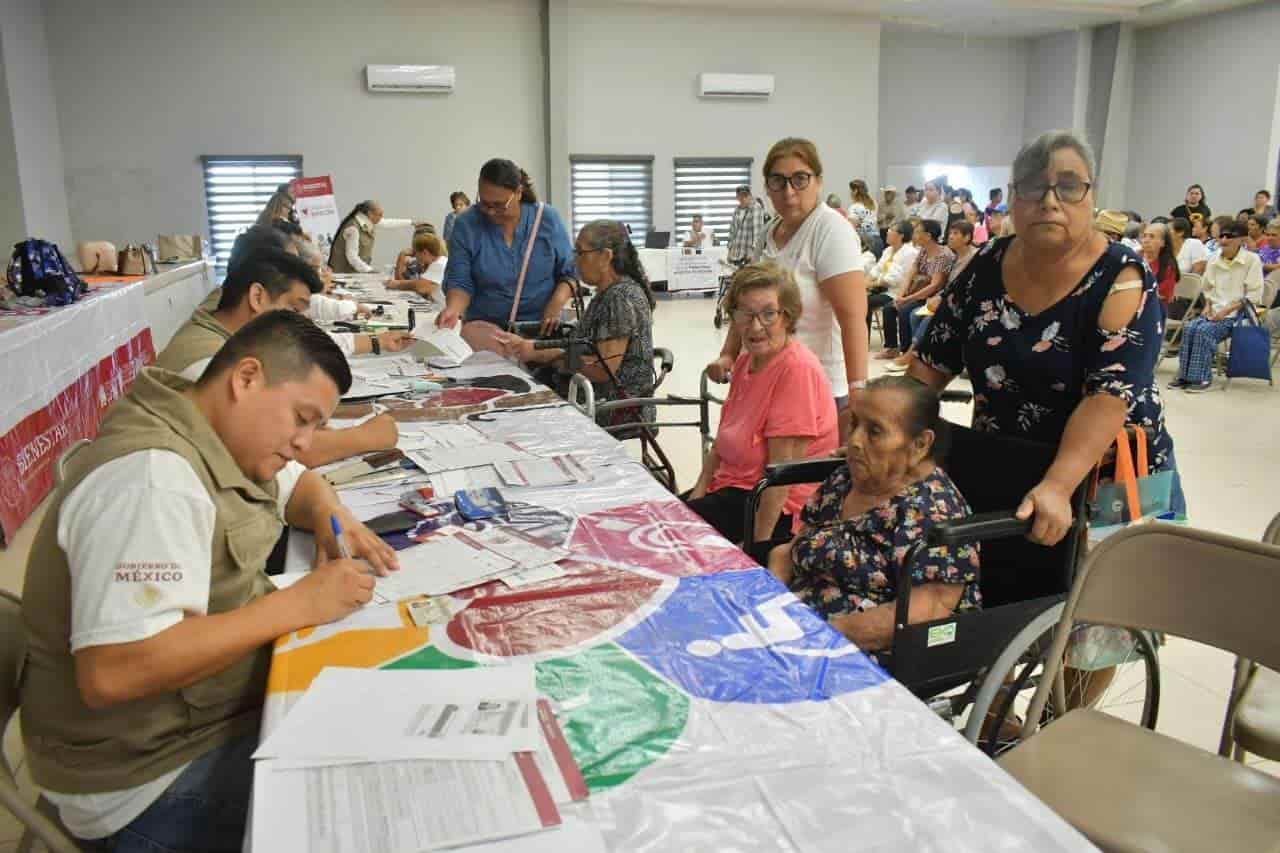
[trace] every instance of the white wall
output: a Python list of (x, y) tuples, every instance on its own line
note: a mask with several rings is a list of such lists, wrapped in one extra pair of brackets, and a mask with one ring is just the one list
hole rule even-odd
[[(673, 216), (673, 158), (679, 156), (753, 156), (753, 183), (758, 193), (763, 190), (760, 169), (770, 145), (788, 135), (812, 138), (823, 157), (827, 191), (845, 194), (851, 177), (876, 175), (879, 22), (872, 18), (799, 14), (767, 15), (736, 11), (593, 5), (583, 0), (567, 0), (568, 97), (564, 108), (568, 131), (563, 160), (574, 154), (654, 154), (654, 217), (657, 228), (670, 228)], [(777, 90), (769, 101), (704, 101), (697, 96), (697, 75), (703, 71), (775, 74)], [(559, 189), (559, 198), (567, 198), (567, 186)]]
[(14, 139), (12, 115), (10, 110), (3, 55), (3, 40), (0, 36), (0, 198), (6, 201), (0, 205), (0, 248), (11, 246), (26, 237), (25, 220), (21, 206), (21, 188), (18, 171), (17, 154)]
[(1251, 204), (1255, 191), (1265, 186), (1278, 152), (1269, 148), (1277, 81), (1277, 39), (1280, 35), (1280, 4), (1265, 3), (1138, 32), (1130, 163), (1129, 193), (1133, 207), (1147, 216), (1165, 212), (1181, 202), (1187, 184), (1202, 183), (1214, 213), (1232, 213)]
[(1038, 38), (1030, 42), (1029, 69), (1021, 143), (1028, 141), (1047, 130), (1071, 128), (1075, 120), (1076, 83), (1080, 33), (1071, 31)]
[[(43, 5), (39, 0), (4, 0), (0, 10), (0, 39), (3, 43), (4, 81), (7, 86), (8, 112), (7, 121), (11, 130), (21, 195), (3, 197), (10, 203), (20, 198), (26, 236), (37, 237), (58, 243), (69, 257), (73, 256), (64, 173), (62, 142), (50, 73), (50, 58)], [(94, 63), (81, 62), (88, 68)]]
[(1008, 166), (1021, 144), (1027, 86), (1029, 43), (1025, 40), (985, 39), (962, 39), (946, 34), (886, 28), (881, 38), (879, 159), (882, 179), (889, 167), (939, 162), (983, 167)]
[[(348, 208), (367, 196), (382, 200), (388, 215), (443, 221), (451, 190), (463, 189), (473, 196), (479, 167), (491, 156), (506, 156), (521, 162), (539, 182), (545, 179), (544, 77), (540, 7), (538, 0), (391, 0), (379, 4), (316, 0), (303, 6), (235, 0), (137, 0), (87, 18), (80, 0), (49, 0), (49, 34), (74, 231), (77, 239), (144, 240), (161, 233), (202, 232), (207, 227), (199, 156), (206, 154), (303, 154), (307, 174), (333, 174), (339, 205)], [(370, 63), (455, 64), (458, 86), (452, 95), (371, 94), (365, 90), (363, 68)], [(378, 245), (377, 259), (393, 258), (400, 242), (384, 238)]]

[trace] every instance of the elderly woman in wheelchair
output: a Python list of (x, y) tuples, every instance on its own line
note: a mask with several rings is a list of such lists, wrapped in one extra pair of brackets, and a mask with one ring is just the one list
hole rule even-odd
[(906, 377), (881, 377), (853, 399), (852, 425), (847, 447), (847, 464), (836, 469), (812, 496), (800, 515), (802, 526), (793, 539), (770, 550), (768, 568), (798, 596), (864, 651), (885, 650), (892, 642), (895, 618), (896, 579), (902, 560), (913, 558), (909, 622), (926, 622), (980, 607), (978, 544), (913, 550), (933, 525), (970, 516), (969, 505), (937, 461), (945, 456), (946, 433), (937, 395), (921, 381)]
[(734, 364), (716, 438), (705, 456), (702, 471), (694, 488), (683, 496), (689, 507), (735, 544), (753, 536), (760, 541), (791, 534), (795, 527), (793, 519), (815, 487), (801, 485), (769, 489), (750, 523), (745, 520), (746, 505), (767, 464), (831, 454), (839, 444), (837, 413), (829, 382), (817, 357), (794, 337), (803, 309), (801, 293), (791, 273), (773, 262), (763, 262), (743, 267), (734, 275), (725, 300), (725, 309), (741, 336), (743, 350)]

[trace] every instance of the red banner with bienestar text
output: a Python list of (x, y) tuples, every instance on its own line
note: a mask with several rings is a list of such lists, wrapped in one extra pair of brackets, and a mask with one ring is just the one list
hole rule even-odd
[(106, 409), (128, 391), (139, 371), (156, 359), (150, 329), (145, 328), (56, 395), (48, 404), (26, 416), (0, 438), (0, 526), (5, 542), (10, 542), (17, 529), (53, 488), (56, 462), (64, 450), (76, 441), (95, 437)]

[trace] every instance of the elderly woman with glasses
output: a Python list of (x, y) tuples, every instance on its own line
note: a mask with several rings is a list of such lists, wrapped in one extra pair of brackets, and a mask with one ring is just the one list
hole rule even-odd
[[(732, 365), (732, 378), (715, 441), (706, 457), (696, 486), (684, 496), (689, 506), (732, 542), (790, 539), (802, 507), (816, 486), (777, 487), (764, 492), (751, 531), (746, 530), (744, 516), (748, 498), (768, 464), (830, 454), (838, 445), (837, 411), (820, 361), (794, 334), (807, 310), (792, 273), (776, 263), (764, 262), (744, 267), (735, 274), (724, 302), (743, 349)], [(851, 233), (847, 224), (838, 220), (839, 227)]]
[[(858, 235), (841, 214), (822, 203), (822, 163), (812, 141), (788, 137), (775, 144), (766, 156), (763, 170), (768, 194), (777, 215), (767, 227), (760, 257), (776, 262), (791, 273), (800, 291), (804, 314), (792, 316), (795, 335), (818, 359), (828, 379), (830, 392), (845, 421), (849, 396), (867, 385), (869, 333), (866, 321), (867, 297), (861, 245)], [(709, 378), (719, 383), (727, 380), (743, 348), (743, 328), (732, 325), (719, 357), (707, 367)]]
[(540, 321), (547, 332), (558, 326), (561, 311), (571, 297), (576, 276), (573, 243), (557, 210), (539, 202), (528, 174), (511, 160), (491, 159), (480, 170), (477, 202), (457, 217), (449, 242), (449, 261), (443, 283), (447, 305), (437, 318), (439, 328), (461, 327), (462, 336), (473, 348), (502, 353), (506, 349), (499, 336), (514, 322)]
[(1057, 445), (1057, 455), (1042, 481), (1027, 494), (1017, 514), (1033, 520), (1031, 539), (1044, 544), (1057, 543), (1072, 529), (1071, 496), (1128, 422), (1152, 430), (1153, 469), (1174, 471), (1173, 509), (1181, 515), (1185, 509), (1154, 371), (1162, 341), (1163, 314), (1154, 280), (1137, 256), (1093, 227), (1095, 162), (1090, 146), (1072, 133), (1052, 131), (1041, 136), (1020, 151), (1012, 167), (1011, 201), (1016, 236), (991, 240), (956, 281), (948, 286), (909, 372), (939, 391), (966, 368), (974, 384), (973, 427)]

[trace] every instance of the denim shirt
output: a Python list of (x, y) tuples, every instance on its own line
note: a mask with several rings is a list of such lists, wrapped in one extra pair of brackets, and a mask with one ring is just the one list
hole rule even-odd
[[(503, 327), (507, 325), (525, 250), (530, 238), (536, 213), (536, 204), (522, 203), (520, 220), (511, 245), (507, 245), (501, 228), (486, 217), (477, 205), (457, 216), (449, 242), (449, 262), (443, 285), (446, 293), (457, 289), (472, 295), (466, 320), (486, 320)], [(539, 321), (558, 281), (577, 278), (573, 245), (559, 212), (545, 204), (516, 317), (518, 321)]]

